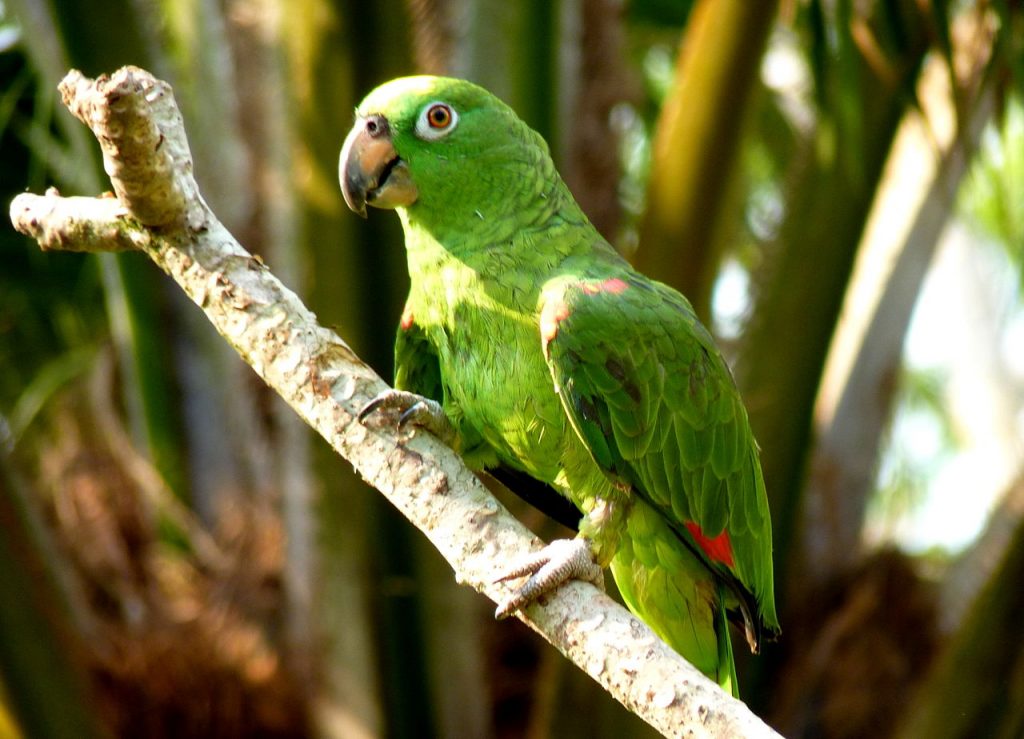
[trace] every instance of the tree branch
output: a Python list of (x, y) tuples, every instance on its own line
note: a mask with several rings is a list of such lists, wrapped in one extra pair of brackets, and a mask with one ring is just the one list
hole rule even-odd
[[(169, 85), (136, 68), (128, 67), (93, 81), (72, 70), (60, 85), (63, 102), (98, 138), (117, 198), (62, 198), (53, 188), (44, 195), (21, 194), (11, 203), (11, 219), (17, 230), (36, 239), (42, 249), (85, 250), (137, 249), (145, 253), (180, 285), (242, 358), (377, 489), (429, 538), (455, 570), (456, 578), (498, 602), (507, 595), (508, 586), (494, 582), (495, 566), (539, 548), (542, 544), (492, 497), (454, 452), (422, 432), (405, 441), (388, 428), (366, 428), (354, 418), (359, 409), (387, 385), (334, 333), (318, 325), (313, 314), (253, 256), (242, 248), (203, 202), (192, 175), (192, 162), (181, 119)], [(602, 685), (619, 701), (665, 735), (701, 737), (761, 737), (778, 736), (738, 701), (731, 698), (658, 639), (648, 627), (591, 585), (574, 581), (519, 617)]]

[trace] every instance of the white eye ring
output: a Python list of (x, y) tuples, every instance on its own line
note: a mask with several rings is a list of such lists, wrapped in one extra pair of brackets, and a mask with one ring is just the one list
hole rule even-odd
[(437, 140), (447, 135), (457, 126), (459, 118), (456, 110), (446, 103), (435, 101), (428, 104), (422, 109), (415, 126), (415, 133), (419, 138), (430, 141)]

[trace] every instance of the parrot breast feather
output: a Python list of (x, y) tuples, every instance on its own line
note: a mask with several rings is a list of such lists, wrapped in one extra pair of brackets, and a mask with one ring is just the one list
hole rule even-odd
[(756, 614), (754, 645), (762, 626), (776, 632), (772, 575), (770, 518), (756, 448), (744, 408), (728, 368), (687, 301), (676, 291), (625, 268), (612, 277), (582, 278), (564, 275), (549, 282), (542, 291), (539, 320), (541, 346), (569, 421), (599, 466), (618, 484), (628, 484), (666, 519), (678, 537), (735, 591), (746, 620)]

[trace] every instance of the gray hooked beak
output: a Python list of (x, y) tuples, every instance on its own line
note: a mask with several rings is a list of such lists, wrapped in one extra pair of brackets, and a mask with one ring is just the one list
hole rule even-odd
[(393, 146), (389, 123), (383, 115), (375, 114), (364, 117), (360, 116), (346, 138), (341, 152), (339, 164), (339, 176), (344, 199), (350, 210), (366, 218), (366, 204), (381, 208), (392, 208), (411, 205), (418, 198), (418, 191), (410, 176), (407, 165), (398, 155)]

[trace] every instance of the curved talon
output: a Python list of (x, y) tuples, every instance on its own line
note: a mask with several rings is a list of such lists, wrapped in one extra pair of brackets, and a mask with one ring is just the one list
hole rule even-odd
[(360, 423), (364, 423), (367, 417), (376, 411), (384, 405), (388, 397), (386, 392), (382, 392), (364, 406), (357, 414), (357, 419)]
[(523, 608), (572, 579), (585, 580), (604, 590), (603, 569), (595, 562), (589, 539), (580, 537), (575, 539), (562, 539), (554, 541), (543, 549), (522, 559), (496, 578), (494, 582), (501, 582), (518, 577), (529, 575), (529, 579), (516, 591), (497, 607), (494, 617), (502, 619)]
[(400, 412), (396, 424), (398, 431), (406, 432), (410, 426), (425, 429), (446, 443), (451, 444), (455, 437), (455, 432), (441, 405), (435, 401), (408, 391), (389, 389), (382, 392), (364, 406), (357, 414), (357, 421), (365, 424), (367, 418), (378, 411), (391, 412)]
[(413, 407), (426, 400), (420, 396), (410, 392), (390, 388), (380, 393), (366, 404), (357, 414), (357, 418), (362, 424), (371, 415), (379, 411), (402, 411), (402, 417)]
[(399, 427), (402, 428), (411, 423), (415, 425), (426, 426), (421, 422), (425, 420), (429, 421), (434, 419), (431, 412), (424, 400), (419, 400), (403, 412), (400, 416), (398, 422)]

